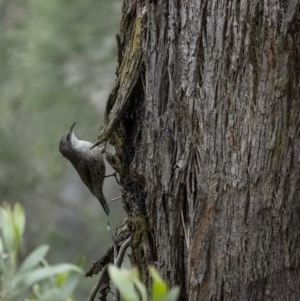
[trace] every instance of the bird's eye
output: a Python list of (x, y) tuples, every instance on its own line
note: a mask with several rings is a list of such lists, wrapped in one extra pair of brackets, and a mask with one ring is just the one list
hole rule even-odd
[(67, 135), (66, 140), (69, 141), (70, 139), (70, 135)]

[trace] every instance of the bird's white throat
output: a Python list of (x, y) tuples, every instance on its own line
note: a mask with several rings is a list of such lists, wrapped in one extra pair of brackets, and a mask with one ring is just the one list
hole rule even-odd
[(86, 150), (91, 148), (93, 144), (90, 142), (82, 140), (79, 140), (73, 132), (71, 136), (71, 140), (72, 146), (73, 148), (79, 151), (86, 151)]

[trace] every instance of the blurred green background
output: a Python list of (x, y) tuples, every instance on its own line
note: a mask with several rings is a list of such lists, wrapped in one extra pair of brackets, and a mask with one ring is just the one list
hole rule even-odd
[[(78, 137), (84, 140), (94, 141), (102, 121), (106, 99), (114, 83), (116, 60), (116, 48), (115, 35), (118, 31), (121, 14), (121, 0), (0, 0), (0, 201), (11, 203), (20, 202), (24, 207), (27, 216), (26, 237), (23, 247), (24, 256), (31, 250), (44, 242), (51, 246), (50, 261), (54, 264), (60, 262), (74, 262), (82, 255), (86, 257), (86, 268), (101, 256), (111, 240), (106, 227), (107, 219), (97, 200), (93, 197), (81, 182), (75, 170), (58, 152), (58, 144), (61, 137), (74, 121), (78, 121), (75, 130)], [(108, 200), (120, 195), (118, 186), (112, 177), (105, 181), (104, 192)], [(122, 220), (123, 213), (121, 203), (118, 201), (111, 204), (112, 228)], [(97, 278), (93, 278), (83, 280), (75, 295), (79, 300), (86, 296)]]

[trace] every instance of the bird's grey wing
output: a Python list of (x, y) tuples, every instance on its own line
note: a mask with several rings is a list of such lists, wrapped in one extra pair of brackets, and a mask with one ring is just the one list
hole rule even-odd
[[(87, 160), (83, 160), (76, 165), (78, 166), (74, 166), (76, 169), (80, 177), (84, 183), (95, 197), (98, 199), (104, 210), (107, 215), (109, 214), (109, 208), (106, 200), (103, 194), (103, 184), (105, 173), (105, 166), (103, 161), (103, 166), (99, 161), (92, 158), (90, 158), (87, 165)], [(98, 167), (97, 164), (101, 164)]]

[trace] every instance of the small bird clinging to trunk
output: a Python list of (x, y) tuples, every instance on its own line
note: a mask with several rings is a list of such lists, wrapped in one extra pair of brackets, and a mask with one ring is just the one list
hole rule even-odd
[(106, 200), (103, 193), (103, 184), (105, 176), (105, 165), (102, 152), (100, 148), (96, 146), (91, 149), (93, 144), (87, 141), (79, 140), (76, 136), (73, 129), (74, 129), (76, 123), (74, 123), (68, 131), (61, 138), (59, 146), (59, 150), (63, 156), (67, 158), (73, 165), (77, 171), (81, 179), (91, 192), (99, 201), (107, 215), (109, 214), (109, 208)]

